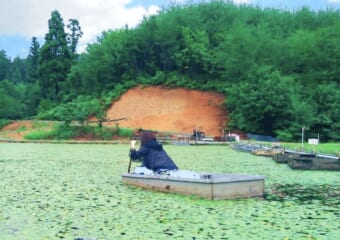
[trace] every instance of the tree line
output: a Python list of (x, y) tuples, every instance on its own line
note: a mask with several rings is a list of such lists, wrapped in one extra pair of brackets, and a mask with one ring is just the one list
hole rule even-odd
[(110, 103), (128, 89), (139, 84), (148, 85), (163, 85), (215, 91), (226, 94), (225, 106), (229, 116), (228, 130), (240, 130), (244, 132), (276, 136), (282, 140), (298, 140), (301, 136), (301, 128), (305, 127), (307, 137), (315, 137), (319, 135), (323, 141), (338, 141), (340, 137), (340, 87), (340, 11), (333, 9), (316, 12), (305, 7), (295, 11), (282, 10), (245, 5), (235, 5), (231, 2), (219, 1), (192, 4), (172, 4), (164, 8), (156, 15), (144, 18), (137, 27), (105, 31), (98, 38), (96, 42), (87, 46), (86, 52), (78, 55), (75, 50), (82, 33), (79, 22), (73, 18), (66, 27), (58, 11), (52, 12), (44, 44), (41, 48), (33, 37), (29, 56), (25, 59), (15, 58), (12, 62), (4, 51), (0, 51), (0, 118), (22, 118), (33, 117), (45, 119), (70, 120), (84, 120), (91, 114), (103, 119), (105, 110)]

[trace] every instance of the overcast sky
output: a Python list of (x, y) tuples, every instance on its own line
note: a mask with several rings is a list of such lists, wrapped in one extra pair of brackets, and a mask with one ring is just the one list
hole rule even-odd
[[(58, 10), (66, 24), (70, 18), (78, 20), (84, 34), (79, 44), (79, 50), (82, 51), (86, 48), (86, 44), (94, 41), (104, 30), (121, 28), (127, 25), (132, 28), (137, 25), (145, 15), (157, 14), (160, 9), (172, 2), (188, 2), (184, 0), (83, 0), (0, 0), (0, 48), (6, 51), (8, 57), (12, 58), (19, 56), (23, 58), (27, 56), (31, 42), (33, 36), (43, 39), (48, 30), (48, 20), (53, 10)], [(235, 3), (241, 3), (254, 4), (263, 7), (271, 7), (295, 10), (303, 6), (307, 6), (314, 10), (325, 10), (329, 6), (340, 10), (340, 0), (234, 0)], [(199, 2), (202, 0), (189, 0), (189, 2)]]

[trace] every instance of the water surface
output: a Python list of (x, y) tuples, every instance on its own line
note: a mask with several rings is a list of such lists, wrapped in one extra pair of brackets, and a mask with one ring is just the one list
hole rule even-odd
[(0, 143), (0, 239), (186, 239), (328, 239), (335, 239), (340, 235), (339, 214), (340, 173), (328, 171), (307, 171), (293, 170), (284, 164), (278, 164), (269, 158), (253, 156), (247, 153), (239, 153), (226, 146), (164, 146), (180, 168), (203, 172), (215, 172), (257, 174), (266, 176), (266, 195), (264, 200), (253, 199), (209, 201), (192, 196), (147, 191), (122, 184), (121, 173), (126, 173), (128, 166), (128, 145), (28, 144)]

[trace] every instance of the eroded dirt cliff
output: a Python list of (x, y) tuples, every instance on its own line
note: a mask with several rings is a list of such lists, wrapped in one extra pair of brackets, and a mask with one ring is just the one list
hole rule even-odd
[[(116, 101), (112, 105), (107, 112), (107, 118), (111, 119), (128, 118), (119, 122), (119, 126), (123, 127), (148, 129), (160, 131), (188, 133), (192, 133), (193, 129), (203, 131), (208, 136), (221, 136), (223, 127), (225, 126), (226, 118), (225, 108), (223, 106), (224, 96), (213, 92), (200, 91), (181, 88), (169, 88), (157, 86), (151, 87), (136, 87), (129, 90)], [(116, 123), (107, 123), (107, 125), (113, 125)]]

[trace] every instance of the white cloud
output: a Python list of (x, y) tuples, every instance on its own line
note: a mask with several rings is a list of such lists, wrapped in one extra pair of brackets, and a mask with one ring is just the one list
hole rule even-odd
[(340, 0), (328, 0), (329, 2), (336, 3), (340, 3)]
[(144, 15), (154, 14), (160, 9), (156, 6), (151, 6), (147, 8), (140, 6), (127, 7), (131, 0), (10, 0), (0, 0), (0, 35), (17, 35), (29, 38), (34, 36), (43, 37), (48, 31), (48, 21), (53, 10), (58, 10), (62, 17), (66, 26), (70, 18), (78, 20), (84, 34), (80, 42), (80, 48), (84, 48), (85, 44), (97, 38), (104, 30), (122, 28), (127, 24), (129, 27), (133, 27), (139, 23)]

